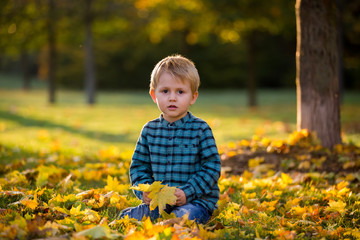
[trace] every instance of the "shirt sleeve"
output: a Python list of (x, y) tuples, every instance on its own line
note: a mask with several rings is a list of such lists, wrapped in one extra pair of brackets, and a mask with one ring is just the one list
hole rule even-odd
[[(137, 143), (135, 149), (130, 167), (130, 178), (132, 186), (136, 186), (139, 184), (143, 184), (147, 183), (149, 184), (153, 183), (152, 170), (151, 165), (149, 148), (148, 143), (146, 137), (146, 127), (144, 127), (140, 135)], [(134, 194), (140, 199), (143, 200), (143, 196), (141, 191), (134, 190)]]
[(200, 138), (199, 149), (200, 147), (200, 153), (201, 169), (196, 174), (192, 176), (186, 184), (180, 187), (184, 192), (186, 196), (188, 203), (197, 198), (200, 198), (210, 193), (215, 189), (214, 187), (217, 183), (221, 173), (221, 163), (216, 144), (213, 136), (212, 131), (208, 125), (204, 130)]

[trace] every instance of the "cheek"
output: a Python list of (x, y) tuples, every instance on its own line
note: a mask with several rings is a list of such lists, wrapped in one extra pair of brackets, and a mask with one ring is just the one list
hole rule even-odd
[(167, 102), (163, 99), (165, 98), (158, 98), (157, 100), (157, 104), (162, 105), (163, 105)]

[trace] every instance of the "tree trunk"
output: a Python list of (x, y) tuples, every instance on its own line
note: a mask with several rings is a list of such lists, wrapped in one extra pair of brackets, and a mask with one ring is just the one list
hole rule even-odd
[(56, 47), (55, 26), (55, 1), (53, 0), (49, 0), (48, 19), (48, 26), (47, 24), (48, 30), (48, 39), (49, 53), (48, 58), (49, 56), (48, 63), (49, 61), (48, 78), (48, 84), (49, 97), (48, 101), (52, 104), (55, 103), (56, 99), (55, 93), (56, 89), (55, 79), (56, 75)]
[(26, 51), (27, 50), (22, 49), (21, 54), (21, 62), (22, 74), (23, 86), (23, 90), (27, 91), (30, 90), (30, 83), (29, 66), (29, 62), (28, 55)]
[(316, 133), (323, 146), (331, 148), (336, 144), (341, 143), (340, 130), (339, 80), (339, 61), (337, 40), (336, 19), (334, 8), (334, 2), (330, 0), (296, 0), (296, 7), (297, 31), (297, 47), (296, 56), (297, 74), (296, 78), (297, 88), (297, 126), (298, 130), (305, 129)]
[(92, 26), (93, 20), (92, 16), (91, 9), (92, 0), (86, 0), (85, 3), (86, 4), (85, 9), (85, 16), (84, 20), (85, 26), (85, 41), (84, 45), (85, 63), (85, 86), (87, 99), (87, 103), (90, 104), (94, 104), (95, 102), (95, 94), (96, 84), (95, 67), (94, 60), (93, 45)]
[(337, 15), (337, 31), (338, 43), (339, 69), (339, 87), (340, 103), (344, 102), (343, 101), (344, 89), (344, 77), (343, 70), (344, 66), (343, 59), (343, 5), (343, 0), (336, 0), (336, 5), (338, 10)]
[(249, 33), (251, 34), (247, 37), (247, 42), (246, 40), (247, 46), (247, 58), (248, 68), (247, 72), (248, 76), (247, 75), (248, 86), (247, 84), (248, 90), (248, 105), (251, 109), (251, 107), (255, 107), (257, 106), (256, 93), (256, 75), (255, 68), (256, 70), (255, 64), (256, 66), (255, 59), (256, 59), (255, 54), (255, 48), (254, 44), (255, 37), (254, 39), (253, 34)]

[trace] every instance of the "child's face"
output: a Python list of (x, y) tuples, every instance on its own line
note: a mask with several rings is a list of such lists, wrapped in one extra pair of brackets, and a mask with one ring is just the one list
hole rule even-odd
[(150, 94), (154, 102), (157, 103), (158, 107), (163, 114), (163, 117), (169, 122), (174, 122), (186, 116), (188, 110), (191, 105), (195, 103), (199, 92), (192, 93), (189, 81), (183, 81), (173, 78), (169, 73), (165, 72), (160, 75), (160, 77), (157, 86), (155, 90), (151, 90)]

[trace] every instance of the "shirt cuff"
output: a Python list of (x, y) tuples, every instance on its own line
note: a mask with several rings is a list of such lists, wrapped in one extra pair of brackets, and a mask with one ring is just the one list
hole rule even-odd
[(186, 196), (187, 202), (190, 202), (195, 199), (195, 191), (193, 187), (191, 185), (187, 184), (178, 188), (182, 190), (182, 192), (183, 190)]

